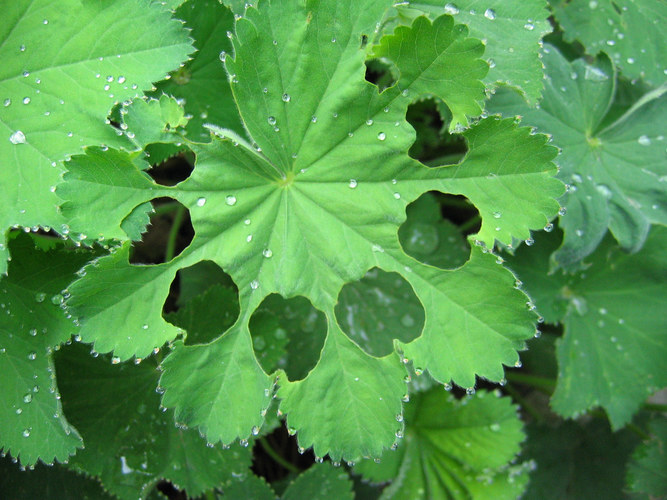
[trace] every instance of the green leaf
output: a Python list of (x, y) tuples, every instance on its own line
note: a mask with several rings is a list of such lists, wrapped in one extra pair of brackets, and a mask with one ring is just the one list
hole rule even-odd
[(591, 66), (581, 59), (570, 63), (552, 47), (545, 47), (544, 59), (548, 75), (544, 98), (539, 108), (528, 108), (518, 96), (507, 93), (496, 95), (489, 108), (508, 114), (521, 114), (525, 122), (552, 134), (554, 142), (563, 148), (558, 162), (561, 167), (559, 178), (573, 185), (563, 201), (568, 214), (560, 221), (566, 236), (562, 247), (553, 257), (560, 266), (571, 267), (594, 250), (609, 228), (622, 246), (634, 252), (641, 248), (651, 223), (667, 224), (667, 213), (663, 201), (667, 192), (667, 165), (664, 152), (664, 137), (667, 133), (667, 107), (663, 91), (656, 91), (645, 96), (611, 125), (605, 125), (605, 116), (613, 101), (615, 92), (615, 74), (611, 61), (602, 55)]
[(583, 44), (589, 54), (595, 55), (599, 52), (606, 52), (625, 75), (631, 78), (640, 78), (657, 87), (667, 81), (665, 70), (667, 62), (664, 52), (664, 41), (667, 35), (663, 20), (667, 17), (667, 5), (659, 0), (573, 0), (566, 3), (562, 2), (554, 8), (554, 13), (564, 32), (567, 41), (578, 40)]
[(348, 475), (344, 469), (336, 468), (328, 464), (315, 465), (306, 471), (300, 474), (289, 486), (282, 496), (282, 500), (299, 500), (305, 498), (316, 500), (340, 499), (341, 500), (352, 500), (354, 497), (352, 490), (352, 483)]
[(393, 34), (382, 38), (380, 44), (373, 49), (373, 56), (380, 58), (386, 58), (394, 62), (400, 71), (398, 86), (421, 95), (432, 93), (444, 101), (453, 115), (450, 124), (450, 131), (468, 124), (467, 116), (476, 116), (481, 114), (484, 96), (484, 86), (480, 80), (488, 73), (487, 65), (479, 57), (484, 53), (484, 46), (480, 41), (467, 37), (469, 31), (462, 25), (455, 25), (451, 16), (439, 16), (432, 22), (425, 17), (418, 17), (410, 27), (398, 26)]
[(276, 500), (277, 496), (265, 479), (257, 476), (251, 473), (249, 473), (228, 486), (224, 491), (223, 498), (227, 498), (230, 500), (246, 498), (256, 500)]
[(417, 395), (406, 416), (405, 440), (396, 451), (386, 452), (379, 465), (367, 460), (355, 466), (355, 471), (373, 481), (393, 481), (384, 491), (381, 498), (385, 499), (506, 498), (517, 498), (525, 488), (528, 478), (525, 468), (508, 467), (509, 463), (518, 453), (524, 436), (521, 423), (509, 398), (499, 398), (500, 394), (483, 391), (460, 401), (436, 387), (428, 392)]
[(526, 442), (526, 459), (537, 464), (531, 475), (528, 489), (523, 497), (527, 500), (560, 500), (564, 498), (621, 500), (629, 498), (623, 491), (623, 484), (626, 462), (637, 440), (636, 436), (627, 429), (612, 433), (604, 419), (593, 419), (586, 423), (564, 422), (555, 427), (534, 425), (527, 428), (528, 438)]
[[(39, 225), (53, 227), (65, 234), (66, 228), (60, 229), (66, 221), (56, 210), (57, 199), (52, 189), (59, 181), (62, 170), (58, 162), (89, 144), (104, 144), (117, 147), (131, 146), (124, 136), (119, 136), (104, 122), (114, 104), (134, 97), (185, 58), (192, 49), (185, 32), (160, 6), (151, 5), (145, 0), (124, 0), (107, 3), (98, 1), (82, 3), (76, 0), (65, 0), (56, 4), (47, 0), (19, 0), (5, 6), (0, 33), (0, 59), (5, 61), (0, 72), (0, 97), (4, 105), (0, 107), (0, 153), (6, 163), (0, 175), (4, 199), (8, 201), (0, 212), (0, 228), (18, 225), (29, 227)], [(0, 242), (0, 273), (5, 272), (7, 253), (4, 242)], [(133, 37), (126, 30), (128, 18), (132, 19), (133, 31), (142, 35)], [(100, 23), (107, 27), (101, 31)], [(77, 92), (72, 91), (73, 81)]]
[(19, 470), (18, 466), (10, 462), (9, 458), (2, 458), (0, 462), (0, 497), (8, 499), (19, 499), (38, 498), (44, 500), (68, 500), (74, 498), (84, 500), (110, 500), (114, 497), (107, 493), (95, 479), (86, 477), (67, 469), (63, 465), (56, 464), (49, 466), (38, 464), (31, 470)]
[[(571, 275), (560, 271), (551, 275), (547, 274), (546, 256), (558, 245), (558, 234), (554, 233), (544, 241), (538, 240), (533, 248), (520, 249), (508, 262), (523, 282), (540, 312), (546, 303), (544, 315), (549, 322), (562, 321), (566, 333), (557, 346), (559, 369), (558, 384), (552, 398), (552, 407), (564, 417), (574, 417), (596, 406), (602, 406), (607, 412), (613, 428), (617, 429), (628, 423), (646, 397), (667, 384), (667, 373), (664, 368), (667, 357), (667, 334), (664, 317), (659, 314), (667, 305), (663, 291), (667, 274), (664, 248), (667, 243), (667, 228), (655, 226), (641, 252), (629, 255), (615, 246), (611, 238), (606, 238), (594, 254), (589, 257), (587, 269)], [(533, 267), (536, 260), (543, 262), (540, 270)]]
[[(456, 22), (465, 23), (469, 28), (471, 36), (485, 41), (485, 57), (488, 62), (490, 70), (484, 81), (489, 87), (493, 88), (502, 83), (515, 87), (522, 92), (529, 103), (534, 104), (539, 98), (543, 89), (543, 68), (539, 56), (539, 51), (542, 37), (552, 31), (548, 19), (549, 13), (545, 0), (459, 0), (445, 4), (444, 13), (453, 15)], [(398, 11), (415, 11), (437, 16), (443, 12), (443, 0), (419, 0), (409, 2), (409, 7), (400, 7)]]
[[(327, 338), (318, 364), (305, 379), (292, 382), (280, 375), (281, 410), (288, 413), (288, 425), (300, 431), (299, 443), (338, 460), (378, 455), (395, 440), (396, 415), (401, 413), (404, 369), (395, 353), (379, 359), (366, 354), (341, 331), (333, 311), (343, 284), (360, 279), (373, 266), (403, 276), (424, 306), (426, 319), (422, 336), (409, 344), (396, 343), (396, 349), (443, 383), (451, 380), (466, 387), (474, 386), (476, 374), (499, 382), (503, 377), (503, 365), (514, 365), (525, 339), (534, 336), (534, 315), (525, 307), (526, 295), (513, 289), (514, 277), (481, 248), (475, 248), (468, 263), (455, 271), (443, 271), (418, 262), (404, 254), (396, 232), (405, 219), (406, 205), (431, 189), (466, 196), (479, 210), (483, 222), (477, 239), (486, 246), (530, 237), (530, 229), (542, 228), (556, 213), (563, 184), (553, 178), (555, 149), (545, 145), (546, 139), (508, 120), (482, 119), (464, 134), (470, 150), (462, 164), (428, 169), (406, 155), (415, 135), (404, 117), (411, 100), (429, 92), (442, 97), (461, 114), (478, 106), (474, 91), (459, 98), (449, 90), (463, 86), (484, 89), (456, 67), (479, 71), (481, 44), (468, 40), (465, 28), (454, 26), (449, 16), (433, 22), (418, 19), (412, 28), (401, 28), (378, 49), (396, 55), (401, 77), (396, 85), (381, 93), (363, 78), (365, 52), (359, 45), (363, 34), (372, 33), (388, 4), (380, 2), (322, 5), (309, 11), (302, 4), (262, 4), (237, 21), (233, 57), (225, 59), (239, 111), (256, 148), (230, 132), (211, 126), (217, 135), (209, 144), (190, 144), (197, 161), (191, 177), (174, 187), (163, 187), (149, 181), (135, 163), (113, 150), (99, 153), (117, 159), (115, 169), (101, 169), (94, 148), (75, 160), (65, 182), (74, 188), (98, 182), (102, 187), (78, 190), (91, 195), (77, 211), (100, 206), (95, 190), (105, 189), (108, 201), (117, 198), (118, 206), (100, 210), (89, 234), (118, 235), (127, 208), (160, 196), (173, 197), (189, 209), (195, 236), (190, 246), (169, 263), (153, 266), (129, 265), (127, 244), (86, 269), (87, 275), (72, 285), (68, 309), (81, 320), (81, 336), (101, 352), (112, 351), (121, 360), (144, 355), (179, 333), (161, 318), (162, 306), (176, 271), (210, 259), (232, 277), (239, 291), (240, 316), (228, 331), (207, 345), (189, 346), (178, 343), (163, 362), (164, 406), (173, 407), (179, 421), (200, 427), (210, 441), (228, 442), (258, 432), (271, 399), (274, 377), (266, 376), (252, 350), (249, 319), (267, 295), (302, 296), (327, 317)], [(444, 64), (452, 47), (470, 48), (444, 76), (418, 72), (418, 60)], [(413, 58), (394, 50), (399, 39), (414, 40)], [(435, 27), (439, 30), (436, 49), (423, 49)], [(341, 411), (340, 401), (358, 402), (353, 411)]]
[(66, 317), (59, 306), (62, 299), (61, 292), (75, 276), (75, 272), (92, 256), (89, 252), (66, 250), (62, 246), (47, 253), (36, 249), (29, 235), (22, 234), (10, 241), (10, 248), (14, 255), (9, 267), (9, 275), (0, 281), (0, 411), (0, 448), (20, 460), (22, 465), (34, 465), (38, 459), (50, 464), (55, 460), (66, 461), (82, 444), (79, 434), (63, 415), (51, 353), (78, 331), (76, 325)]
[(637, 447), (633, 453), (628, 465), (627, 478), (627, 483), (632, 492), (643, 493), (656, 498), (667, 495), (667, 421), (664, 417), (657, 419), (650, 424), (651, 438)]
[(147, 144), (156, 143), (171, 143), (176, 142), (180, 139), (177, 128), (186, 126), (189, 120), (185, 116), (184, 112), (175, 99), (163, 95), (158, 99), (135, 99), (130, 106), (122, 108), (121, 112), (123, 123), (120, 127), (126, 130), (126, 135), (141, 148)]
[(386, 273), (376, 268), (369, 271), (362, 280), (346, 285), (341, 291), (335, 310), (338, 322), (347, 335), (368, 354), (379, 357), (389, 355), (393, 350), (393, 338), (408, 343), (418, 337), (424, 325), (424, 309), (407, 281), (395, 273)]
[(399, 237), (404, 250), (409, 255), (426, 264), (445, 269), (453, 269), (461, 266), (467, 261), (470, 254), (470, 249), (460, 229), (450, 221), (442, 218), (440, 205), (436, 197), (430, 193), (426, 193), (407, 207), (406, 211), (407, 219), (399, 230)]
[(180, 489), (185, 489), (192, 498), (211, 488), (225, 484), (236, 474), (244, 472), (250, 465), (250, 452), (237, 446), (229, 450), (209, 447), (196, 431), (175, 427), (172, 412), (159, 410), (159, 396), (155, 391), (158, 374), (150, 359), (137, 366), (126, 364), (112, 365), (105, 357), (93, 358), (84, 347), (73, 346), (58, 353), (57, 366), (65, 412), (71, 416), (84, 439), (86, 447), (70, 460), (70, 467), (100, 478), (104, 487), (120, 498), (144, 497), (159, 479), (167, 479)]
[(186, 128), (188, 136), (195, 142), (209, 141), (210, 133), (202, 126), (208, 122), (244, 135), (244, 130), (231, 91), (223, 64), (224, 54), (231, 52), (232, 48), (231, 42), (226, 33), (234, 29), (234, 17), (231, 11), (216, 1), (208, 0), (190, 0), (182, 4), (174, 13), (174, 17), (185, 21), (185, 27), (192, 29), (191, 36), (197, 51), (184, 66), (172, 72), (169, 79), (156, 84), (157, 90), (154, 95), (165, 93), (183, 100), (186, 113), (193, 115)]

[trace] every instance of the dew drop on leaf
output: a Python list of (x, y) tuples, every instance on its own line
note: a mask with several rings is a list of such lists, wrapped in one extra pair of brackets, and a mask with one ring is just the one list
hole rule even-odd
[(19, 130), (10, 135), (9, 140), (12, 144), (22, 144), (26, 143), (26, 139), (25, 134), (21, 131)]
[(352, 189), (356, 188), (358, 184), (356, 180), (354, 179), (350, 179), (348, 186)]
[(26, 438), (30, 436), (31, 432), (29, 429), (25, 429), (22, 433), (23, 437), (27, 437)]
[(11, 100), (10, 98), (6, 98), (3, 103), (5, 107), (7, 107), (11, 105)]
[(639, 144), (643, 146), (649, 146), (651, 143), (651, 141), (649, 137), (645, 135), (643, 135), (639, 137), (637, 141), (638, 143)]
[(386, 138), (386, 134), (384, 132), (380, 132), (377, 137), (380, 141), (384, 141)]
[(233, 195), (227, 195), (225, 199), (225, 203), (230, 206), (232, 206), (236, 204), (237, 200), (235, 196)]
[(447, 3), (444, 8), (444, 10), (445, 14), (454, 15), (458, 14), (459, 12), (459, 8), (453, 3)]
[(197, 206), (202, 207), (204, 206), (206, 202), (206, 198), (204, 197), (199, 197), (196, 202)]
[(282, 96), (282, 101), (287, 103), (291, 101), (291, 97), (288, 93), (284, 93)]
[(484, 14), (484, 17), (490, 20), (494, 20), (496, 18), (496, 14), (494, 10), (489, 8), (488, 10), (487, 8)]
[(263, 250), (263, 252), (262, 253), (265, 258), (271, 258), (273, 254), (271, 250), (267, 248), (268, 249)]
[(29, 353), (27, 357), (30, 360), (35, 360), (37, 355), (36, 352), (33, 351)]

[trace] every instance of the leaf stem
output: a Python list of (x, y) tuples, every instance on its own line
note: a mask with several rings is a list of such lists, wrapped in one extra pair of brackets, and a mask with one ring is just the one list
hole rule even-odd
[(550, 395), (554, 391), (556, 383), (555, 380), (544, 377), (515, 372), (506, 372), (506, 377), (508, 381), (530, 386)]
[(301, 472), (299, 468), (294, 465), (286, 460), (275, 451), (271, 446), (268, 441), (265, 437), (260, 437), (258, 440), (261, 446), (272, 459), (283, 467), (289, 471), (297, 474)]
[(644, 403), (642, 406), (643, 409), (649, 411), (663, 412), (667, 412), (667, 404), (649, 403)]
[(175, 213), (173, 222), (168, 238), (165, 254), (165, 262), (172, 260), (175, 254), (176, 242), (181, 225), (186, 212), (186, 208), (179, 204), (176, 213)]
[(459, 226), (459, 230), (463, 233), (473, 228), (478, 225), (481, 221), (481, 217), (479, 215), (475, 215), (475, 216), (465, 222)]

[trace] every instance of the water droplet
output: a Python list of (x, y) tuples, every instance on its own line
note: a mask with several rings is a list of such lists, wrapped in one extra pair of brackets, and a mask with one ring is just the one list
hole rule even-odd
[(273, 116), (269, 116), (267, 119), (269, 125), (274, 126), (276, 125), (277, 121), (275, 117)]
[(529, 238), (525, 240), (525, 244), (528, 246), (532, 246), (534, 244), (534, 240), (531, 238)]
[(468, 387), (470, 388), (466, 388), (466, 393), (467, 395), (471, 395), (475, 394), (476, 391), (474, 387)]
[(260, 430), (259, 427), (255, 426), (253, 426), (251, 431), (252, 435), (256, 436), (258, 435)]
[(123, 76), (119, 76), (117, 80), (118, 83), (121, 84), (125, 82), (126, 80), (127, 79)]
[(21, 408), (17, 408), (15, 411), (16, 414), (18, 415), (22, 414), (23, 410)]
[(484, 14), (484, 17), (490, 20), (494, 20), (496, 18), (496, 14), (494, 10), (489, 8), (488, 10), (487, 8)]
[(598, 2), (596, 0), (593, 0), (589, 1), (589, 8), (592, 9), (596, 9), (598, 5)]
[(11, 105), (11, 100), (10, 98), (6, 98), (4, 101), (4, 106), (7, 107)]
[(22, 433), (23, 437), (29, 437), (31, 433), (30, 429), (25, 429)]
[(227, 195), (225, 199), (225, 203), (230, 206), (232, 206), (236, 204), (237, 200), (235, 196), (233, 195)]
[(640, 145), (644, 146), (648, 146), (651, 144), (651, 140), (648, 136), (644, 135), (643, 135), (639, 137), (637, 141)]
[(317, 118), (317, 117), (313, 115), (311, 118), (311, 122), (314, 123), (316, 123), (318, 119)]
[(32, 394), (30, 393), (28, 393), (24, 395), (23, 400), (24, 403), (31, 403), (33, 398)]
[(367, 119), (365, 123), (366, 123), (366, 125), (370, 126), (374, 123), (372, 119)]
[(250, 286), (252, 290), (256, 290), (259, 286), (259, 282), (257, 280), (253, 280), (252, 282), (251, 280)]
[(262, 253), (265, 258), (271, 258), (273, 254), (271, 250), (267, 248), (268, 249), (264, 249)]
[(199, 197), (196, 202), (197, 206), (202, 207), (206, 204), (206, 200), (207, 201), (205, 197)]
[(291, 97), (288, 93), (284, 93), (282, 96), (282, 101), (287, 103), (291, 101)]
[(559, 217), (560, 216), (562, 216), (566, 215), (567, 211), (567, 208), (565, 207), (561, 207), (558, 212)]
[(400, 193), (396, 192), (393, 195), (396, 200), (397, 198), (397, 200), (401, 198), (401, 197)]
[(384, 132), (380, 132), (377, 137), (380, 141), (384, 141), (386, 138), (386, 134)]
[(249, 243), (252, 241), (253, 237), (252, 233), (251, 235), (250, 233), (246, 238), (246, 242)]
[(408, 97), (409, 93), (409, 90), (408, 89), (404, 89), (401, 93), (403, 97)]
[(528, 22), (524, 25), (524, 29), (530, 31), (534, 30), (535, 26), (532, 22)]
[(495, 211), (497, 212), (493, 212), (493, 217), (497, 219), (501, 218), (502, 216), (501, 212)]
[(35, 298), (36, 302), (40, 303), (44, 301), (46, 297), (46, 293), (40, 292), (35, 295)]
[(497, 432), (501, 429), (500, 424), (496, 423), (494, 423), (489, 426), (490, 430), (494, 432)]
[(26, 143), (26, 138), (23, 132), (19, 130), (10, 135), (9, 140), (12, 144), (22, 144)]
[(352, 189), (356, 188), (358, 184), (356, 180), (354, 179), (350, 179), (348, 186)]
[(35, 360), (37, 355), (36, 352), (33, 351), (29, 353), (27, 357), (30, 360)]
[(635, 63), (635, 59), (631, 57), (627, 58), (628, 65), (629, 64), (633, 64)]
[(120, 358), (118, 357), (112, 357), (111, 363), (115, 365), (120, 363)]
[(609, 187), (603, 184), (599, 184), (594, 188), (601, 194), (606, 198), (609, 199), (611, 198), (613, 193), (612, 192)]
[(452, 3), (449, 3), (445, 5), (444, 10), (445, 14), (454, 15), (455, 15), (459, 13), (459, 9), (456, 5)]

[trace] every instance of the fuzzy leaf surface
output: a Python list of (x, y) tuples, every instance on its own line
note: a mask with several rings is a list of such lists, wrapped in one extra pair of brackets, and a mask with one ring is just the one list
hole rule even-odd
[(667, 157), (663, 140), (667, 132), (667, 100), (662, 91), (654, 91), (638, 101), (629, 111), (609, 126), (603, 122), (615, 96), (615, 71), (608, 58), (602, 54), (592, 66), (579, 59), (570, 64), (554, 47), (545, 47), (544, 60), (548, 77), (543, 100), (539, 109), (527, 107), (516, 94), (508, 92), (498, 94), (491, 102), (490, 109), (509, 115), (523, 115), (523, 121), (553, 135), (553, 141), (563, 149), (558, 161), (561, 167), (559, 177), (573, 187), (563, 200), (568, 213), (559, 223), (565, 233), (563, 247), (553, 256), (560, 266), (572, 266), (595, 249), (609, 228), (621, 246), (635, 252), (643, 245), (651, 223), (667, 224), (667, 206), (664, 202), (667, 192)]
[(64, 416), (59, 398), (51, 352), (78, 331), (71, 319), (67, 319), (59, 306), (62, 299), (61, 292), (75, 276), (75, 272), (92, 256), (87, 252), (77, 252), (60, 248), (47, 252), (37, 249), (29, 235), (21, 234), (10, 242), (10, 250), (16, 254), (10, 264), (9, 275), (0, 280), (0, 406), (0, 446), (4, 451), (19, 459), (24, 466), (33, 465), (40, 459), (45, 463), (53, 463), (54, 459), (65, 461), (83, 443), (77, 432)]
[(127, 364), (112, 365), (107, 357), (92, 358), (84, 346), (70, 346), (57, 354), (57, 365), (65, 412), (71, 416), (85, 440), (85, 448), (71, 459), (69, 467), (100, 478), (105, 488), (120, 498), (144, 498), (159, 479), (167, 479), (180, 489), (186, 489), (194, 498), (212, 487), (221, 486), (232, 480), (232, 474), (244, 473), (250, 464), (249, 451), (235, 445), (233, 449), (210, 448), (195, 430), (180, 429), (174, 426), (173, 412), (159, 410), (159, 396), (156, 392), (158, 373), (152, 360), (146, 360), (138, 366)]
[(396, 451), (386, 452), (379, 465), (367, 460), (355, 467), (355, 471), (373, 482), (394, 480), (383, 492), (381, 499), (453, 499), (475, 498), (504, 499), (517, 498), (526, 486), (527, 474), (521, 469), (509, 471), (507, 465), (518, 453), (524, 436), (521, 423), (509, 398), (498, 398), (495, 394), (484, 391), (460, 401), (436, 387), (428, 392), (417, 395), (406, 416), (405, 438)]
[[(486, 41), (485, 57), (490, 67), (489, 72), (484, 82), (493, 89), (500, 82), (519, 89), (529, 103), (534, 104), (539, 98), (543, 89), (543, 68), (539, 56), (540, 42), (543, 36), (552, 31), (548, 19), (549, 13), (545, 0), (461, 0), (446, 3), (444, 12), (454, 16), (455, 22), (467, 24), (471, 36)], [(412, 11), (425, 12), (432, 16), (443, 14), (443, 0), (421, 0), (410, 2), (408, 7), (399, 7), (400, 11)]]
[[(0, 29), (0, 59), (4, 61), (0, 73), (0, 137), (0, 152), (5, 162), (0, 175), (0, 184), (5, 202), (0, 213), (0, 228), (4, 229), (16, 224), (28, 227), (39, 225), (60, 229), (66, 221), (56, 210), (58, 199), (51, 189), (59, 182), (63, 170), (57, 163), (68, 155), (77, 154), (84, 145), (104, 143), (111, 146), (130, 147), (130, 143), (104, 122), (114, 104), (136, 96), (184, 59), (192, 49), (186, 33), (178, 22), (169, 19), (169, 13), (145, 0), (123, 0), (114, 2), (67, 0), (56, 4), (47, 0), (22, 0), (6, 4)], [(7, 248), (4, 241), (0, 241), (0, 274), (6, 271)], [(127, 18), (132, 18), (133, 29), (142, 36), (127, 36)]]
[(667, 17), (667, 5), (660, 0), (600, 0), (592, 2), (587, 0), (574, 0), (568, 3), (560, 2), (554, 9), (555, 17), (562, 26), (566, 40), (570, 41), (577, 40), (583, 44), (589, 54), (594, 55), (602, 51), (607, 53), (628, 78), (639, 78), (656, 87), (666, 82), (667, 57), (665, 57), (664, 44), (667, 33), (664, 21)]
[[(470, 86), (483, 96), (483, 83), (470, 82), (485, 75), (480, 43), (468, 38), (465, 27), (457, 27), (448, 15), (431, 22), (419, 17), (411, 28), (403, 27), (375, 48), (395, 57), (401, 76), (396, 85), (381, 93), (364, 79), (366, 53), (359, 47), (362, 34), (372, 33), (390, 3), (379, 0), (362, 5), (355, 2), (317, 5), (262, 3), (236, 22), (233, 57), (225, 58), (235, 98), (247, 130), (260, 152), (236, 135), (218, 128), (210, 144), (190, 144), (197, 161), (191, 177), (174, 187), (159, 186), (147, 179), (134, 161), (116, 161), (114, 169), (85, 168), (86, 163), (99, 163), (94, 148), (74, 160), (65, 184), (82, 185), (100, 183), (113, 199), (116, 186), (122, 202), (101, 212), (90, 233), (120, 233), (127, 208), (161, 196), (173, 197), (189, 209), (195, 235), (191, 245), (172, 261), (151, 267), (128, 264), (129, 244), (86, 268), (87, 275), (72, 285), (68, 308), (81, 319), (81, 336), (101, 352), (111, 351), (122, 360), (144, 355), (176, 336), (179, 330), (162, 320), (161, 307), (177, 270), (210, 259), (231, 276), (239, 290), (240, 316), (229, 330), (208, 345), (189, 346), (178, 342), (163, 363), (164, 406), (174, 407), (177, 420), (200, 427), (211, 442), (247, 438), (254, 427), (261, 427), (276, 377), (264, 373), (253, 352), (248, 319), (266, 296), (276, 292), (286, 298), (302, 296), (326, 316), (328, 332), (319, 363), (305, 379), (292, 382), (280, 374), (281, 411), (288, 414), (288, 425), (299, 431), (299, 443), (335, 460), (377, 456), (394, 441), (396, 415), (401, 413), (404, 369), (394, 353), (380, 359), (366, 354), (342, 332), (335, 320), (334, 307), (343, 284), (360, 279), (372, 267), (400, 274), (410, 285), (426, 310), (422, 337), (398, 349), (442, 382), (451, 380), (468, 388), (475, 384), (475, 373), (495, 381), (503, 379), (503, 365), (515, 365), (525, 339), (532, 337), (534, 316), (525, 306), (526, 296), (513, 288), (514, 277), (477, 246), (467, 264), (454, 271), (443, 271), (418, 262), (404, 254), (397, 234), (408, 204), (429, 190), (466, 195), (479, 210), (483, 223), (477, 239), (490, 247), (497, 240), (510, 244), (513, 237), (524, 239), (556, 214), (563, 184), (553, 178), (555, 149), (546, 145), (546, 138), (516, 126), (512, 120), (485, 119), (464, 133), (471, 152), (461, 164), (428, 169), (406, 155), (415, 135), (404, 117), (411, 100), (429, 92), (459, 111), (459, 123), (479, 104), (475, 92), (452, 93), (453, 87)], [(101, 203), (93, 194), (82, 206), (89, 210)], [(448, 73), (439, 77), (431, 68), (446, 66)], [(340, 401), (348, 401), (353, 411), (341, 412)], [(410, 54), (397, 49), (403, 39)], [(125, 154), (111, 149), (101, 155)], [(499, 211), (504, 215), (500, 222), (492, 213)], [(435, 31), (439, 42), (429, 45)]]
[[(514, 258), (508, 259), (508, 265), (517, 273), (540, 312), (544, 303), (553, 314), (545, 315), (546, 321), (563, 322), (566, 335), (558, 342), (557, 351), (559, 370), (557, 386), (552, 398), (552, 407), (564, 417), (573, 417), (597, 406), (605, 408), (615, 430), (629, 422), (641, 403), (651, 394), (667, 384), (667, 320), (663, 312), (667, 306), (664, 290), (667, 265), (664, 249), (667, 242), (667, 228), (654, 226), (643, 249), (638, 254), (628, 254), (620, 250), (609, 236), (589, 258), (587, 269), (571, 275), (560, 272), (548, 275), (547, 255), (558, 245), (558, 234), (554, 233), (547, 238), (538, 240), (531, 250), (520, 249)], [(536, 257), (532, 259), (527, 255), (535, 251)]]

